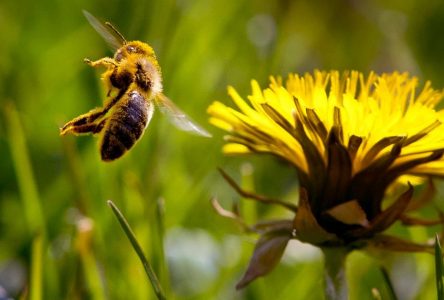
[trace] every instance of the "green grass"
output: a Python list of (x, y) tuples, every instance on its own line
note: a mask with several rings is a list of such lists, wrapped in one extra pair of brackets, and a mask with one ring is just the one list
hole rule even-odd
[[(244, 96), (250, 92), (250, 79), (255, 78), (265, 88), (268, 76), (322, 69), (357, 69), (361, 71), (409, 71), (424, 80), (431, 80), (436, 88), (444, 87), (443, 31), (444, 7), (441, 1), (379, 1), (375, 2), (317, 1), (223, 1), (219, 0), (135, 1), (18, 1), (7, 0), (0, 3), (0, 188), (0, 283), (14, 298), (49, 299), (156, 299), (142, 264), (107, 204), (110, 198), (122, 211), (169, 299), (316, 299), (322, 297), (321, 257), (311, 250), (304, 254), (297, 248), (289, 248), (283, 262), (270, 274), (238, 292), (233, 289), (247, 267), (257, 237), (243, 234), (236, 224), (216, 215), (209, 201), (215, 195), (225, 208), (240, 199), (217, 171), (220, 166), (244, 187), (292, 202), (297, 188), (293, 171), (266, 157), (225, 157), (220, 153), (224, 134), (207, 124), (206, 108), (214, 99), (229, 102), (225, 87), (232, 85)], [(105, 43), (83, 17), (82, 8), (100, 18), (111, 21), (129, 40), (138, 39), (150, 43), (156, 51), (163, 73), (165, 94), (200, 124), (214, 134), (212, 139), (201, 138), (176, 130), (160, 113), (156, 113), (144, 136), (126, 156), (113, 163), (101, 163), (96, 137), (59, 137), (59, 128), (64, 122), (101, 104), (106, 93), (99, 79), (101, 70), (94, 70), (82, 62), (85, 57), (93, 59), (112, 55)], [(413, 299), (429, 299), (436, 296), (433, 256), (428, 254), (401, 256), (385, 255), (387, 271), (398, 297), (402, 299), (402, 286), (408, 286)], [(376, 288), (384, 300), (390, 295), (377, 261), (360, 253), (353, 253), (347, 263), (351, 299), (372, 299), (372, 288)], [(249, 220), (279, 216), (282, 210), (242, 201), (241, 206)], [(429, 230), (406, 230), (396, 227), (392, 231), (421, 241), (441, 230), (438, 226)], [(435, 206), (443, 208), (440, 191)], [(424, 217), (434, 216), (435, 211), (424, 211)]]
[(166, 299), (166, 295), (164, 294), (163, 289), (151, 265), (145, 255), (143, 250), (140, 245), (131, 228), (124, 216), (111, 200), (106, 201), (110, 207), (118, 220), (123, 230), (127, 236), (131, 244), (138, 256), (143, 266), (156, 295), (159, 300)]
[(444, 295), (443, 276), (443, 259), (442, 250), (439, 239), (437, 234), (435, 241), (435, 270), (437, 295), (437, 299), (440, 300), (444, 299)]

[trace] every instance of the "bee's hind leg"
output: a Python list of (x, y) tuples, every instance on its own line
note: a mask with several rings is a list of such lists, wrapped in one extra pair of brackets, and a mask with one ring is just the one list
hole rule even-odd
[(100, 133), (104, 127), (106, 123), (107, 119), (106, 118), (104, 119), (96, 122), (79, 125), (71, 125), (65, 128), (65, 127), (62, 128), (60, 134), (64, 135), (68, 133), (72, 133), (76, 135), (83, 134), (89, 134), (87, 133), (95, 134)]
[(97, 131), (98, 126), (103, 123), (107, 119), (99, 120), (104, 116), (108, 110), (101, 108), (95, 108), (89, 112), (79, 116), (68, 122), (60, 129), (60, 135), (64, 135), (68, 133), (80, 134), (81, 133), (98, 133), (101, 129)]

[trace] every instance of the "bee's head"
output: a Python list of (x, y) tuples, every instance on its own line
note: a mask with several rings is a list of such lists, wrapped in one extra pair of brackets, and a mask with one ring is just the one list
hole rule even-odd
[(117, 50), (114, 57), (116, 61), (120, 62), (122, 59), (127, 58), (131, 56), (136, 56), (151, 57), (155, 58), (155, 54), (153, 49), (148, 44), (138, 41), (129, 41), (131, 42), (127, 42), (121, 47)]

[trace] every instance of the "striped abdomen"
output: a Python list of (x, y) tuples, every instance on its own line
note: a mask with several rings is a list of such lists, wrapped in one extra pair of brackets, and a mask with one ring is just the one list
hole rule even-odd
[(101, 158), (105, 161), (111, 161), (116, 159), (123, 155), (128, 150), (129, 150), (142, 135), (147, 125), (151, 118), (154, 108), (152, 103), (148, 101), (137, 91), (130, 91), (124, 95), (122, 99), (115, 106), (113, 111), (109, 117), (104, 132), (101, 144)]

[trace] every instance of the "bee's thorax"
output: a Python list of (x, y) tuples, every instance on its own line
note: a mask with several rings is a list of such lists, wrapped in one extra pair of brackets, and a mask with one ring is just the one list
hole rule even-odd
[(122, 90), (122, 89), (127, 90), (131, 85), (135, 85), (138, 90), (150, 98), (156, 95), (162, 91), (161, 74), (160, 68), (158, 64), (153, 49), (146, 44), (137, 41), (135, 42), (130, 42), (117, 50), (114, 56), (114, 60), (117, 62), (112, 71), (109, 72), (109, 79), (112, 86)]
[(145, 58), (140, 58), (142, 59), (137, 60), (135, 68), (135, 75), (134, 82), (139, 88), (145, 92), (150, 92), (154, 94), (161, 92), (162, 88), (160, 71), (156, 65), (149, 59)]

